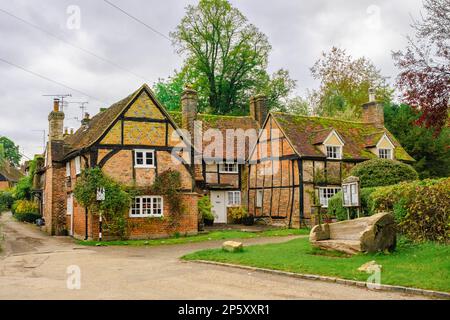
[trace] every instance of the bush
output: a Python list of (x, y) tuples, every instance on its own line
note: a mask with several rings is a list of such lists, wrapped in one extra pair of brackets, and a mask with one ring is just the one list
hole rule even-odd
[[(392, 212), (397, 223), (399, 232), (406, 236), (409, 240), (417, 242), (432, 241), (447, 243), (449, 242), (450, 229), (450, 178), (445, 179), (416, 181), (410, 183), (404, 182), (395, 185), (384, 187), (361, 189), (361, 198), (363, 213), (366, 217), (377, 212)], [(334, 215), (339, 221), (347, 220), (347, 211), (342, 205), (342, 193), (340, 192), (333, 197), (329, 201), (328, 213)], [(356, 217), (355, 212), (352, 212), (352, 217)]]
[(417, 181), (412, 183), (403, 183), (394, 186), (379, 188), (372, 194), (373, 206), (374, 210), (379, 211), (392, 211), (398, 224), (399, 231), (411, 240), (416, 242), (429, 241), (434, 241), (448, 243), (450, 231), (450, 178), (445, 179)]
[(243, 218), (246, 218), (248, 215), (248, 213), (245, 207), (240, 206), (238, 207), (234, 207), (229, 209), (229, 215), (231, 219), (232, 219), (234, 223), (241, 223)]
[(214, 221), (215, 218), (213, 214), (212, 213), (212, 208), (211, 201), (209, 196), (203, 196), (198, 202), (198, 212), (200, 217), (204, 220)]
[(14, 216), (18, 221), (31, 223), (35, 223), (36, 220), (42, 217), (41, 216), (41, 215), (37, 213), (16, 213)]
[(13, 196), (10, 192), (4, 191), (2, 192), (0, 192), (0, 213), (7, 210), (11, 209), (12, 205), (14, 201)]
[(417, 172), (409, 165), (397, 161), (382, 159), (375, 159), (358, 164), (352, 168), (349, 175), (359, 177), (361, 182), (361, 188), (375, 187), (382, 186), (394, 185), (404, 181), (411, 181), (419, 179)]
[(26, 214), (30, 213), (39, 214), (39, 207), (37, 203), (33, 201), (25, 200), (18, 200), (13, 204), (12, 208), (14, 214)]
[[(338, 221), (344, 221), (348, 219), (347, 209), (343, 207), (342, 198), (343, 197), (342, 192), (339, 192), (330, 199), (329, 198), (327, 213), (332, 216), (336, 217)], [(374, 213), (373, 208), (373, 201), (371, 195), (375, 190), (375, 188), (366, 188), (360, 190), (361, 202), (362, 209), (361, 212), (362, 216), (370, 216)], [(352, 218), (357, 217), (357, 213), (356, 209), (352, 208), (350, 210), (350, 215)]]

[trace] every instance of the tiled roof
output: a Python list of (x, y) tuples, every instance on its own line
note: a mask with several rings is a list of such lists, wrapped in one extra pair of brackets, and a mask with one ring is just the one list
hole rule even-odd
[[(227, 145), (226, 136), (227, 130), (234, 130), (241, 129), (244, 131), (251, 129), (255, 129), (255, 138), (258, 135), (260, 126), (256, 120), (249, 116), (228, 116), (204, 114), (197, 114), (196, 120), (202, 122), (202, 129), (203, 133), (210, 129), (219, 129), (223, 138), (223, 152), (225, 157), (226, 143)], [(245, 156), (240, 160), (244, 160), (248, 157), (250, 148), (252, 147), (246, 138), (245, 149), (242, 153), (238, 148), (237, 142), (234, 145), (234, 159), (238, 159), (237, 155), (241, 154)], [(181, 127), (182, 125), (182, 113), (178, 111), (171, 111), (169, 113), (174, 121)], [(212, 143), (210, 141), (203, 141), (203, 149)]]
[(365, 123), (347, 121), (329, 118), (299, 116), (285, 113), (280, 113), (276, 112), (271, 114), (279, 125), (281, 129), (285, 134), (297, 153), (301, 156), (306, 157), (326, 157), (317, 146), (318, 141), (324, 140), (333, 129), (341, 136), (345, 143), (343, 150), (343, 159), (365, 160), (377, 157), (367, 149), (382, 137), (385, 132), (395, 146), (395, 158), (399, 160), (408, 161), (415, 161), (401, 146), (392, 134), (385, 128), (380, 129), (374, 125)]
[(5, 177), (8, 181), (15, 182), (17, 182), (24, 176), (22, 172), (13, 166), (8, 163), (8, 161), (4, 160), (0, 160), (0, 174)]
[(130, 95), (116, 103), (111, 106), (105, 110), (96, 115), (90, 120), (87, 130), (83, 125), (72, 135), (67, 136), (64, 141), (64, 142), (69, 148), (68, 152), (81, 149), (89, 146), (96, 142), (112, 123), (122, 112), (126, 108), (128, 104), (132, 99), (141, 89), (141, 88)]

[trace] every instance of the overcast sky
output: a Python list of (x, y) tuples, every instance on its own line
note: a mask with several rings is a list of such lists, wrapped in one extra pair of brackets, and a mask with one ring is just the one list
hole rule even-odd
[[(48, 130), (47, 116), (52, 107), (52, 97), (42, 96), (48, 94), (73, 94), (69, 100), (74, 102), (89, 101), (88, 110), (93, 116), (102, 107), (106, 107), (126, 96), (145, 82), (151, 85), (160, 78), (165, 78), (181, 65), (183, 59), (175, 53), (169, 41), (101, 0), (68, 1), (62, 0), (18, 1), (0, 0), (0, 136), (7, 136), (20, 145), (20, 151), (29, 157), (43, 151), (43, 130)], [(232, 0), (231, 2), (244, 13), (252, 23), (268, 36), (273, 48), (270, 57), (269, 72), (285, 67), (298, 82), (298, 94), (304, 94), (308, 88), (313, 88), (317, 85), (311, 77), (309, 69), (317, 59), (322, 51), (328, 51), (333, 45), (345, 48), (353, 57), (367, 56), (380, 68), (385, 76), (394, 77), (397, 72), (392, 62), (391, 51), (404, 48), (406, 35), (410, 33), (411, 16), (417, 17), (422, 5), (422, 0), (308, 0)], [(168, 35), (177, 25), (184, 14), (185, 5), (198, 2), (191, 0), (109, 0), (163, 34)], [(66, 127), (79, 128), (79, 122), (74, 118), (81, 117), (80, 106), (73, 102), (66, 110)], [(6, 14), (4, 10), (74, 45), (74, 47)], [(18, 66), (72, 88), (68, 89), (20, 69)], [(78, 29), (73, 13), (71, 4), (80, 8), (80, 24)], [(16, 65), (12, 67), (3, 60)]]

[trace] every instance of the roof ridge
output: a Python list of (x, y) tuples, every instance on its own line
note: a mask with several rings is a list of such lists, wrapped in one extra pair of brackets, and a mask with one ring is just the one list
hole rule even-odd
[(330, 117), (314, 116), (310, 116), (300, 115), (284, 112), (270, 112), (273, 114), (285, 115), (289, 116), (300, 117), (307, 119), (321, 119), (337, 121), (355, 124), (371, 124), (357, 121), (346, 120), (337, 118)]

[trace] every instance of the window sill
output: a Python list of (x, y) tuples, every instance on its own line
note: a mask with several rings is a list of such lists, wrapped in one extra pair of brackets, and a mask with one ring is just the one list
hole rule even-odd
[(134, 168), (137, 169), (156, 169), (156, 166), (151, 166), (139, 165), (135, 165)]
[(162, 218), (165, 216), (163, 215), (131, 215), (128, 217), (133, 218)]

